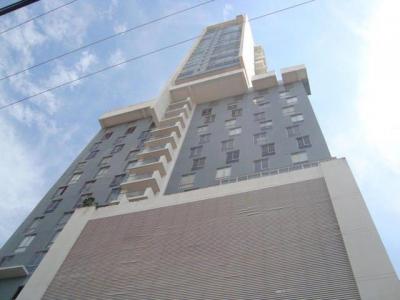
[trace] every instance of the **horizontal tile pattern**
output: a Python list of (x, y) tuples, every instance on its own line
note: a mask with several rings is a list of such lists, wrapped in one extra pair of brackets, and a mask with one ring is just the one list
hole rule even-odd
[(190, 299), (360, 299), (330, 200), (323, 179), (319, 179), (225, 197), (195, 202), (90, 221), (84, 230), (48, 289), (43, 299)]

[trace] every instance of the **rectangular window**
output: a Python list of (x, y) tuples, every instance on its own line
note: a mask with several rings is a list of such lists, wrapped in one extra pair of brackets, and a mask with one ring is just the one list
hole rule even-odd
[(291, 155), (291, 157), (292, 163), (297, 164), (295, 163), (300, 163), (308, 161), (308, 157), (306, 152), (297, 152), (299, 153), (295, 153)]
[(95, 157), (99, 151), (100, 150), (93, 150), (95, 151), (91, 151), (86, 158), (86, 160), (87, 160), (91, 159)]
[(14, 253), (21, 253), (25, 251), (27, 249), (34, 239), (36, 235), (27, 235), (29, 236), (25, 236), (24, 238), (18, 246), (14, 251)]
[(86, 164), (86, 162), (81, 162), (77, 164), (75, 171), (82, 171), (84, 168)]
[(81, 194), (90, 192), (93, 185), (95, 181), (96, 180), (93, 180), (85, 182), (80, 191)]
[(124, 146), (124, 144), (120, 144), (115, 146), (114, 147), (111, 152), (111, 154), (113, 154), (117, 153), (122, 150), (122, 149)]
[(120, 136), (122, 137), (118, 137), (114, 142), (114, 145), (118, 144), (122, 144), (122, 143), (124, 140), (126, 136)]
[(233, 119), (234, 117), (238, 117), (242, 115), (242, 109), (233, 109), (232, 111), (232, 115)]
[(200, 134), (199, 144), (202, 144), (207, 143), (211, 140), (210, 139), (211, 134), (202, 134), (201, 136)]
[(228, 140), (226, 140), (221, 142), (222, 146), (222, 151), (225, 151), (233, 149), (234, 144), (234, 140), (232, 139)]
[(132, 127), (128, 127), (125, 132), (125, 135), (131, 134), (134, 133), (134, 132), (136, 128), (136, 126), (130, 126)]
[(45, 211), (45, 213), (49, 213), (54, 211), (62, 200), (61, 199), (57, 199), (52, 201), (51, 201), (47, 207)]
[(77, 183), (80, 178), (82, 174), (83, 173), (75, 173), (75, 175), (74, 173), (70, 179), (69, 184), (68, 182), (69, 186), (71, 184)]
[(279, 93), (281, 99), (282, 98), (286, 98), (291, 96), (290, 92), (286, 91), (283, 91)]
[(235, 126), (236, 124), (236, 119), (229, 119), (231, 120), (226, 120), (225, 123), (225, 128), (229, 128)]
[(231, 103), (227, 105), (227, 109), (230, 110), (238, 109), (236, 108), (238, 107), (237, 103)]
[(206, 126), (201, 126), (197, 128), (197, 133), (200, 134), (207, 132), (208, 128), (208, 125), (204, 125)]
[(116, 188), (112, 189), (108, 197), (107, 201), (108, 203), (113, 202), (119, 201), (119, 197), (121, 192), (121, 188)]
[(263, 97), (258, 97), (253, 99), (253, 103), (260, 107), (270, 106), (270, 102)]
[(43, 218), (44, 217), (40, 217), (36, 218), (32, 221), (30, 225), (25, 232), (25, 234), (30, 234), (35, 232), (38, 227), (40, 223)]
[(259, 123), (260, 125), (260, 129), (261, 131), (265, 131), (272, 128), (273, 127), (273, 123), (272, 120), (266, 120), (268, 121), (263, 121)]
[(226, 167), (218, 169), (217, 169), (216, 173), (216, 177), (214, 178), (218, 179), (221, 179), (226, 178), (231, 176), (231, 167)]
[(63, 186), (59, 188), (58, 188), (54, 195), (53, 194), (53, 198), (61, 197), (63, 195), (67, 188), (67, 186)]
[(179, 185), (180, 189), (192, 188), (194, 184), (195, 176), (195, 174), (187, 174), (182, 176), (180, 180)]
[(287, 106), (282, 108), (282, 112), (284, 116), (288, 116), (292, 115), (295, 111), (295, 110), (294, 106)]
[(289, 97), (291, 98), (287, 98), (286, 101), (287, 104), (294, 104), (298, 102), (298, 98), (296, 97)]
[(86, 199), (93, 198), (93, 194), (91, 193), (85, 193), (87, 194), (82, 194), (79, 198), (77, 202), (75, 203), (74, 208), (74, 209), (82, 206), (83, 203)]
[(291, 121), (294, 123), (301, 122), (305, 119), (304, 118), (302, 114), (295, 114), (297, 115), (292, 115), (291, 117)]
[(254, 161), (254, 168), (255, 172), (258, 172), (268, 169), (268, 159), (264, 158), (266, 159), (262, 159)]
[(254, 144), (259, 145), (266, 144), (267, 142), (267, 133), (265, 132), (260, 132), (262, 133), (255, 134), (253, 138), (254, 142)]
[(262, 156), (266, 156), (275, 154), (275, 145), (274, 143), (270, 143), (268, 144), (262, 145), (261, 148), (262, 152)]
[(254, 120), (257, 121), (262, 121), (266, 119), (266, 115), (265, 112), (257, 112), (259, 113), (255, 113), (254, 116)]
[(130, 169), (134, 167), (138, 164), (138, 160), (132, 160), (134, 161), (129, 161), (126, 166), (125, 169), (126, 170)]
[(37, 251), (39, 252), (35, 252), (35, 254), (31, 261), (29, 262), (29, 266), (34, 269), (38, 266), (43, 258), (47, 252), (48, 251)]
[(238, 128), (233, 128), (229, 130), (229, 136), (232, 136), (241, 134), (242, 130), (242, 128), (240, 127), (236, 127)]
[(293, 125), (295, 126), (291, 126), (286, 128), (287, 130), (288, 137), (292, 137), (296, 136), (300, 134), (300, 129), (299, 125)]
[(297, 140), (298, 146), (301, 149), (309, 147), (311, 147), (311, 142), (309, 137), (308, 135), (306, 136), (299, 137), (295, 140)]
[(111, 187), (115, 186), (119, 186), (122, 182), (124, 179), (126, 175), (127, 174), (119, 174), (121, 175), (116, 175), (110, 185)]
[(237, 162), (239, 161), (240, 151), (241, 150), (236, 150), (234, 151), (230, 151), (226, 153), (226, 162), (227, 164)]
[(103, 167), (101, 168), (100, 168), (95, 177), (96, 178), (100, 178), (104, 176), (108, 172), (109, 168), (110, 167)]
[(57, 230), (53, 235), (47, 246), (47, 249), (49, 249), (54, 243), (59, 235), (61, 231), (62, 230)]
[(139, 136), (138, 139), (140, 139), (147, 140), (150, 136), (151, 135), (150, 130), (145, 130), (147, 131), (142, 131)]
[(200, 156), (202, 151), (203, 146), (199, 146), (195, 147), (192, 147), (191, 150), (190, 157), (193, 157)]
[(102, 166), (109, 165), (110, 161), (112, 157), (113, 156), (105, 156), (107, 157), (103, 157), (99, 164), (99, 166)]
[(193, 170), (195, 170), (203, 168), (205, 166), (205, 162), (206, 158), (204, 157), (200, 158), (193, 159), (192, 171)]
[(102, 140), (107, 140), (112, 136), (113, 132), (112, 131), (108, 131), (110, 132), (107, 132), (103, 135)]
[(90, 151), (93, 151), (98, 150), (101, 144), (101, 142), (96, 142), (98, 143), (94, 143), (91, 148)]
[(202, 110), (202, 114), (200, 115), (204, 116), (207, 116), (211, 114), (212, 110), (212, 108), (206, 108)]
[(10, 255), (6, 256), (3, 256), (0, 260), (0, 266), (3, 267), (5, 266), (13, 259), (14, 255)]
[(137, 149), (135, 150), (133, 150), (129, 152), (125, 160), (132, 160), (136, 158), (136, 155), (141, 151)]
[(215, 121), (215, 114), (211, 115), (205, 116), (205, 121), (203, 122), (207, 123), (211, 123)]
[(57, 227), (63, 227), (68, 221), (71, 216), (72, 216), (73, 212), (66, 212), (68, 213), (64, 213), (62, 217), (59, 220), (57, 224)]

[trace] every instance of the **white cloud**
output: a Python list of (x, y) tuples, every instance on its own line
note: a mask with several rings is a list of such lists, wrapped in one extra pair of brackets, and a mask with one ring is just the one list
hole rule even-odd
[[(117, 49), (110, 55), (109, 59), (109, 63), (110, 65), (117, 64), (127, 59), (126, 58), (126, 57), (121, 50), (122, 49)], [(125, 67), (125, 65), (121, 65), (120, 68)]]
[(232, 4), (226, 3), (223, 8), (223, 16), (224, 20), (227, 20), (231, 18), (232, 17), (232, 13), (234, 8)]
[(113, 29), (115, 33), (119, 33), (127, 30), (127, 28), (128, 28), (126, 23), (121, 24), (119, 23), (113, 26), (115, 27)]

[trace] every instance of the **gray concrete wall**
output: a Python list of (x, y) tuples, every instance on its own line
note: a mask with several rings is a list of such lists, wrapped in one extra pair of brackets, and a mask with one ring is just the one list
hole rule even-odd
[[(187, 134), (166, 192), (167, 194), (179, 192), (179, 183), (183, 174), (196, 173), (194, 188), (201, 188), (215, 184), (216, 169), (227, 166), (232, 166), (232, 177), (246, 175), (254, 173), (254, 160), (261, 159), (261, 146), (253, 144), (253, 135), (261, 132), (259, 122), (254, 120), (254, 113), (266, 111), (266, 120), (273, 120), (273, 127), (267, 130), (268, 142), (275, 143), (275, 154), (268, 156), (270, 169), (285, 167), (291, 165), (291, 153), (302, 151), (306, 151), (310, 162), (329, 158), (330, 154), (322, 133), (303, 85), (299, 83), (291, 85), (287, 90), (294, 96), (298, 97), (298, 102), (294, 104), (296, 113), (303, 113), (304, 121), (297, 124), (301, 127), (299, 136), (310, 135), (312, 147), (299, 150), (296, 137), (288, 137), (286, 127), (293, 125), (289, 116), (283, 116), (281, 108), (287, 106), (285, 100), (280, 98), (279, 92), (283, 87), (272, 88), (262, 92), (264, 98), (270, 101), (270, 105), (259, 107), (252, 102), (254, 96), (258, 94), (253, 92), (243, 95), (238, 102), (238, 107), (242, 109), (242, 116), (237, 117), (237, 126), (242, 127), (242, 133), (234, 138), (234, 150), (240, 150), (240, 161), (230, 164), (226, 164), (226, 152), (221, 151), (221, 142), (230, 138), (225, 127), (225, 120), (232, 119), (231, 111), (227, 109), (227, 105), (232, 102), (234, 98), (225, 99), (205, 104), (197, 105)], [(211, 114), (215, 114), (215, 121), (209, 124), (207, 133), (211, 133), (210, 142), (203, 145), (203, 152), (197, 157), (206, 157), (205, 167), (195, 171), (191, 171), (193, 158), (190, 157), (190, 149), (199, 145), (199, 135), (196, 128), (205, 124), (202, 110), (209, 107), (213, 109)]]
[[(55, 192), (61, 186), (67, 185), (71, 176), (74, 172), (78, 163), (84, 161), (93, 145), (101, 140), (105, 130), (100, 131), (85, 148), (43, 198), (0, 250), (0, 260), (3, 256), (14, 255), (13, 258), (0, 267), (20, 265), (25, 265), (31, 272), (36, 268), (31, 264), (36, 252), (47, 250), (47, 245), (55, 233), (63, 228), (56, 225), (65, 212), (73, 211), (75, 205), (79, 199), (81, 188), (85, 182), (93, 179), (99, 169), (99, 162), (105, 156), (109, 155), (117, 138), (123, 135), (128, 127), (127, 123), (110, 129), (113, 133), (109, 139), (101, 142), (99, 149), (100, 150), (94, 158), (87, 160), (87, 163), (83, 169), (83, 173), (78, 182), (69, 186), (61, 198), (62, 200), (58, 206), (53, 212), (45, 213), (46, 208), (52, 200)], [(138, 138), (142, 132), (148, 129), (152, 119), (145, 119), (136, 122), (137, 129), (131, 134), (127, 135), (123, 142), (124, 146), (121, 151), (113, 155), (108, 173), (104, 177), (97, 179), (92, 188), (93, 195), (98, 203), (102, 204), (106, 202), (111, 191), (110, 185), (115, 175), (122, 174), (127, 163), (126, 157), (129, 151), (137, 147), (139, 142)], [(22, 253), (14, 254), (14, 250), (24, 238), (26, 230), (30, 225), (33, 220), (38, 217), (44, 217), (35, 232), (36, 236), (31, 245)], [(26, 278), (15, 278), (17, 279), (0, 280), (0, 290), (1, 300), (10, 298), (19, 286), (24, 284)]]

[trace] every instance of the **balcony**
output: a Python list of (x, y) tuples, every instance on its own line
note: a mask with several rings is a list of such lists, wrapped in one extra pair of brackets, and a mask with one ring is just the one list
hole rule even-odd
[(166, 145), (161, 145), (148, 148), (145, 148), (141, 153), (137, 154), (137, 158), (140, 159), (151, 159), (158, 158), (162, 156), (166, 158), (168, 162), (171, 161), (172, 157), (172, 152), (173, 150), (171, 145), (169, 144), (164, 144)]
[(183, 107), (175, 109), (167, 110), (165, 113), (164, 118), (168, 119), (169, 118), (173, 117), (178, 116), (182, 113), (184, 113), (185, 117), (188, 118), (189, 116), (189, 111), (190, 113), (189, 107), (186, 103)]
[(165, 176), (166, 172), (167, 160), (165, 156), (159, 156), (157, 157), (140, 160), (132, 167), (127, 170), (129, 173), (140, 174), (153, 173), (151, 172), (157, 171), (159, 172), (161, 176)]
[(146, 188), (151, 188), (154, 194), (160, 191), (161, 181), (161, 176), (159, 172), (157, 171), (154, 172), (145, 173), (139, 174), (131, 174), (120, 184), (121, 188), (127, 192), (138, 191), (142, 191), (148, 189)]
[(191, 100), (189, 97), (184, 100), (182, 100), (170, 103), (168, 110), (172, 110), (181, 108), (186, 104), (191, 112), (192, 108), (193, 110), (193, 105)]
[(160, 128), (155, 129), (151, 131), (151, 136), (154, 138), (160, 138), (170, 136), (174, 131), (176, 134), (179, 138), (181, 137), (182, 129), (181, 125), (178, 122), (173, 125), (168, 127)]
[(282, 77), (284, 84), (288, 84), (300, 81), (302, 82), (308, 95), (312, 94), (311, 93), (311, 92), (308, 79), (307, 71), (304, 65), (298, 65), (300, 66), (295, 66), (282, 69), (281, 70)]
[(255, 90), (260, 90), (270, 88), (278, 85), (277, 77), (276, 76), (275, 72), (271, 71), (266, 73), (260, 74), (253, 76), (252, 80), (253, 86)]
[(186, 124), (186, 122), (185, 124), (187, 118), (183, 112), (178, 115), (163, 119), (163, 120), (159, 122), (159, 127), (166, 127), (171, 126), (178, 122), (181, 124), (182, 128), (185, 128)]
[(170, 144), (174, 150), (175, 149), (177, 148), (178, 138), (175, 132), (172, 132), (171, 135), (165, 137), (159, 138), (152, 138), (144, 143), (145, 148), (149, 148), (167, 144)]

